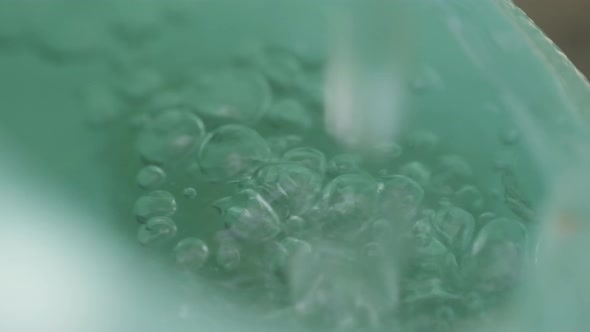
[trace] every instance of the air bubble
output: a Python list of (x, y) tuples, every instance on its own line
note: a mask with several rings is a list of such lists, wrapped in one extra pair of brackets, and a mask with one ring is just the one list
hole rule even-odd
[(198, 116), (188, 111), (179, 109), (170, 109), (157, 114), (147, 122), (138, 135), (137, 142), (137, 149), (142, 158), (146, 161), (161, 164), (176, 160), (185, 156), (202, 141), (205, 134), (205, 128), (203, 123)]
[(97, 127), (101, 127), (114, 121), (122, 115), (122, 106), (120, 101), (112, 90), (102, 86), (92, 86), (83, 91), (83, 99), (86, 121), (90, 126)]
[(340, 154), (331, 158), (329, 163), (328, 170), (330, 175), (334, 177), (345, 174), (349, 174), (362, 172), (361, 165), (362, 161), (360, 156), (352, 154)]
[(197, 193), (195, 189), (191, 187), (190, 187), (183, 189), (183, 196), (187, 199), (191, 200), (197, 197)]
[(134, 213), (138, 222), (143, 223), (154, 217), (165, 216), (170, 216), (174, 214), (177, 208), (176, 201), (173, 195), (166, 191), (158, 190), (145, 194), (137, 199), (134, 205)]
[(327, 161), (324, 153), (316, 149), (308, 147), (300, 147), (288, 151), (284, 154), (282, 159), (287, 162), (290, 162), (299, 164), (315, 171), (322, 175), (325, 174)]
[(271, 49), (266, 51), (263, 55), (256, 58), (256, 64), (267, 78), (272, 82), (283, 87), (288, 87), (293, 85), (295, 79), (302, 70), (301, 65), (297, 57), (289, 52), (275, 49)]
[(482, 226), (497, 218), (496, 214), (492, 212), (483, 212), (477, 219), (477, 221), (478, 225)]
[(233, 245), (223, 243), (219, 248), (217, 252), (216, 259), (217, 264), (223, 269), (227, 271), (232, 271), (236, 269), (240, 264), (241, 259), (239, 247)]
[(290, 215), (300, 215), (308, 210), (311, 206), (321, 190), (323, 184), (321, 176), (316, 172), (303, 166), (296, 164), (283, 163), (264, 166), (256, 175), (253, 182), (260, 190), (260, 194), (270, 203), (282, 219)]
[(379, 203), (379, 212), (386, 217), (395, 217), (402, 221), (407, 222), (414, 217), (421, 203), (424, 196), (424, 191), (418, 183), (408, 177), (400, 175), (394, 175), (387, 178), (383, 183), (383, 187), (380, 192)]
[(461, 250), (466, 250), (470, 245), (474, 235), (475, 229), (475, 221), (473, 216), (468, 212), (457, 207), (449, 206), (450, 207), (445, 207), (439, 210), (434, 221), (435, 226), (442, 234), (444, 238), (453, 248), (457, 248)]
[(356, 222), (365, 220), (371, 217), (375, 212), (378, 196), (378, 190), (377, 183), (372, 177), (362, 174), (344, 174), (334, 179), (325, 186), (323, 198), (326, 209), (336, 214), (337, 222), (345, 223), (348, 221), (352, 221)]
[(520, 133), (516, 130), (507, 130), (501, 134), (500, 139), (503, 145), (510, 146), (515, 144), (519, 142), (520, 137)]
[(268, 137), (266, 140), (270, 148), (274, 154), (278, 155), (282, 155), (286, 151), (295, 147), (300, 144), (304, 140), (300, 136), (296, 135), (286, 135), (282, 136), (276, 136)]
[(310, 129), (313, 125), (313, 119), (307, 109), (299, 102), (293, 99), (283, 99), (274, 103), (271, 107), (267, 117), (270, 122), (282, 125), (290, 126), (305, 130)]
[(304, 254), (311, 254), (312, 250), (312, 246), (308, 243), (299, 239), (292, 237), (287, 237), (281, 241), (281, 245), (286, 249), (289, 255)]
[(297, 235), (301, 233), (305, 230), (305, 220), (302, 218), (298, 216), (293, 215), (289, 217), (283, 222), (283, 230), (286, 234), (291, 235)]
[(166, 179), (166, 174), (163, 169), (155, 165), (144, 166), (137, 174), (136, 179), (137, 184), (140, 188), (146, 190), (152, 190), (157, 188), (161, 186), (165, 183)]
[(205, 73), (198, 76), (194, 85), (187, 94), (187, 98), (198, 111), (201, 115), (220, 119), (248, 123), (254, 123), (260, 119), (268, 109), (270, 105), (272, 96), (270, 87), (265, 77), (256, 71), (245, 69), (226, 69), (213, 72)]
[(167, 217), (155, 217), (148, 220), (145, 224), (141, 225), (138, 231), (137, 237), (139, 242), (144, 245), (152, 245), (162, 243), (167, 241), (175, 237), (177, 232), (177, 228), (175, 222), (171, 218)]
[(397, 159), (402, 156), (403, 151), (402, 146), (394, 142), (386, 142), (388, 143), (383, 143), (376, 146), (372, 151), (379, 159), (386, 160)]
[(418, 161), (414, 161), (407, 163), (402, 166), (399, 171), (400, 174), (408, 177), (416, 181), (420, 186), (425, 187), (428, 185), (431, 175), (431, 171), (422, 163)]
[(209, 256), (209, 248), (205, 242), (197, 238), (185, 238), (176, 245), (174, 249), (175, 254), (177, 263), (185, 268), (192, 270), (198, 270), (204, 266)]
[(407, 144), (410, 149), (415, 152), (422, 154), (426, 156), (430, 153), (432, 153), (438, 145), (439, 139), (435, 134), (429, 131), (416, 131), (409, 134), (407, 140)]
[(456, 205), (465, 209), (469, 211), (476, 212), (481, 210), (484, 205), (484, 201), (483, 196), (480, 190), (476, 187), (472, 185), (466, 185), (462, 187), (454, 194), (453, 201)]
[(471, 166), (462, 157), (455, 155), (446, 155), (438, 159), (436, 168), (432, 176), (432, 188), (437, 194), (446, 196), (451, 195), (455, 192), (460, 185), (464, 184), (466, 180), (472, 176), (473, 172)]
[(242, 239), (256, 242), (259, 241), (265, 241), (274, 238), (280, 231), (279, 218), (268, 202), (257, 192), (251, 189), (245, 189), (231, 196), (231, 203), (223, 213), (223, 217), (225, 222), (230, 229), (232, 233)]
[(476, 265), (478, 287), (481, 293), (496, 293), (510, 289), (518, 279), (523, 271), (526, 257), (527, 239), (527, 233), (525, 228), (519, 222), (503, 218), (492, 220), (482, 228), (473, 243), (472, 252), (471, 263)]
[(216, 129), (207, 135), (199, 151), (198, 158), (202, 173), (206, 176), (207, 180), (215, 182), (226, 181), (238, 181), (246, 179), (251, 176), (253, 172), (261, 166), (270, 158), (271, 152), (265, 140), (254, 130), (241, 125), (226, 125)]
[(383, 247), (380, 243), (374, 242), (370, 242), (372, 243), (367, 243), (362, 249), (363, 256), (370, 258), (380, 257), (384, 257), (385, 251)]

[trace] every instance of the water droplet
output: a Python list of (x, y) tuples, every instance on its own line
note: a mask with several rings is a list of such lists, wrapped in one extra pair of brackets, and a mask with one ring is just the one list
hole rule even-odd
[(201, 74), (196, 80), (194, 85), (187, 94), (187, 98), (198, 111), (201, 115), (221, 119), (249, 123), (254, 123), (260, 119), (269, 108), (272, 96), (270, 87), (264, 76), (255, 71), (246, 69), (226, 69), (213, 72)]
[(194, 188), (190, 187), (183, 189), (183, 196), (187, 199), (191, 200), (195, 198), (197, 194), (196, 190)]
[(441, 233), (446, 241), (452, 246), (461, 250), (466, 250), (470, 245), (474, 235), (475, 229), (475, 221), (473, 216), (469, 212), (456, 207), (450, 206), (442, 208), (438, 211), (435, 219), (434, 220), (434, 224)]
[(285, 163), (268, 165), (260, 169), (257, 173), (254, 179), (254, 183), (260, 190), (260, 194), (270, 203), (282, 219), (290, 215), (300, 215), (308, 210), (314, 202), (322, 187), (322, 177), (316, 172), (303, 166), (296, 164), (288, 164)]
[(357, 222), (365, 220), (369, 218), (375, 213), (375, 209), (378, 197), (378, 190), (377, 183), (372, 177), (362, 174), (345, 174), (337, 177), (328, 183), (324, 189), (323, 198), (326, 209), (336, 214), (335, 217), (337, 223)]
[(421, 187), (426, 187), (430, 179), (431, 173), (429, 169), (422, 163), (418, 161), (414, 161), (407, 163), (402, 166), (399, 171), (400, 174), (408, 177), (416, 181)]
[(139, 187), (145, 190), (152, 190), (157, 188), (164, 184), (166, 180), (166, 174), (163, 169), (157, 166), (153, 165), (148, 165), (139, 170), (136, 177), (136, 181)]
[(226, 125), (216, 129), (207, 135), (200, 149), (198, 156), (202, 173), (206, 176), (208, 180), (215, 182), (226, 181), (238, 181), (243, 180), (251, 176), (253, 172), (261, 166), (270, 158), (271, 152), (265, 140), (254, 130), (244, 126), (238, 125)]
[(281, 99), (272, 105), (268, 113), (267, 117), (270, 122), (280, 125), (292, 126), (304, 130), (310, 129), (313, 125), (313, 119), (307, 109), (299, 102), (293, 99)]
[(145, 194), (138, 198), (134, 205), (134, 213), (138, 222), (143, 223), (154, 217), (163, 216), (170, 216), (174, 214), (177, 208), (176, 201), (173, 195), (166, 191), (158, 190)]
[(137, 149), (143, 159), (149, 162), (161, 164), (176, 160), (185, 156), (194, 148), (198, 146), (205, 134), (205, 128), (203, 122), (194, 114), (188, 111), (179, 109), (170, 109), (157, 114), (149, 121), (146, 124), (138, 134), (137, 143)]
[(307, 147), (300, 147), (287, 151), (283, 156), (283, 161), (290, 162), (299, 164), (317, 172), (322, 175), (325, 174), (327, 161), (325, 155), (320, 151), (316, 149)]
[(238, 247), (233, 245), (223, 243), (219, 248), (217, 252), (216, 259), (218, 265), (222, 268), (227, 271), (232, 271), (236, 269), (240, 264), (241, 258), (240, 251)]
[(145, 224), (141, 225), (138, 231), (137, 237), (139, 242), (144, 245), (152, 245), (162, 243), (167, 241), (175, 237), (177, 232), (177, 228), (175, 222), (171, 218), (167, 217), (155, 217), (148, 220)]
[(224, 220), (230, 228), (231, 232), (240, 238), (252, 241), (264, 241), (274, 238), (280, 231), (279, 217), (268, 202), (257, 192), (251, 189), (245, 189), (231, 196), (233, 204), (226, 209), (223, 213)]
[(182, 266), (190, 270), (197, 270), (203, 267), (207, 260), (209, 256), (209, 248), (205, 242), (197, 238), (185, 238), (176, 245), (174, 249), (175, 254), (177, 263)]
[(340, 154), (335, 156), (330, 160), (328, 170), (330, 175), (334, 177), (345, 174), (349, 174), (362, 172), (361, 167), (362, 160), (360, 156), (352, 154)]
[(394, 217), (398, 218), (402, 221), (407, 222), (411, 220), (415, 215), (424, 195), (424, 191), (417, 182), (405, 176), (399, 175), (394, 175), (387, 178), (383, 183), (383, 187), (380, 193), (379, 204), (379, 210), (382, 215), (389, 218)]

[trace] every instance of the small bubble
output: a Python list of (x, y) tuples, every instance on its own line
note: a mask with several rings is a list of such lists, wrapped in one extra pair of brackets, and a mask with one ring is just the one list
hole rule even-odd
[(394, 142), (383, 143), (375, 146), (371, 152), (379, 158), (384, 160), (397, 159), (402, 155), (403, 151), (402, 146)]
[(378, 191), (377, 182), (370, 176), (362, 174), (345, 174), (337, 177), (328, 183), (324, 189), (323, 198), (326, 209), (336, 214), (339, 221), (344, 223), (348, 220), (358, 222), (369, 218), (375, 213), (375, 209), (378, 197)]
[(120, 92), (127, 98), (135, 100), (139, 100), (148, 97), (159, 89), (164, 85), (164, 79), (161, 73), (154, 68), (144, 67), (137, 67), (129, 70), (125, 73), (123, 77), (118, 80)]
[(292, 237), (287, 237), (281, 241), (281, 245), (286, 249), (289, 255), (304, 254), (310, 254), (312, 251), (312, 246), (308, 243), (302, 240)]
[(295, 147), (300, 144), (304, 140), (300, 136), (296, 135), (285, 135), (283, 136), (272, 136), (267, 138), (266, 140), (273, 153), (277, 155), (282, 155), (286, 151)]
[(144, 245), (151, 245), (161, 243), (171, 239), (176, 236), (177, 230), (176, 224), (171, 218), (167, 217), (155, 217), (148, 220), (145, 224), (141, 225), (138, 231), (137, 237), (139, 242)]
[(481, 230), (474, 241), (471, 252), (472, 256), (472, 262), (476, 265), (476, 269), (479, 283), (478, 287), (482, 293), (497, 293), (511, 288), (517, 282), (525, 267), (524, 262), (527, 255), (527, 232), (524, 226), (516, 221), (504, 218), (498, 218), (487, 223)]
[(407, 140), (407, 146), (412, 150), (417, 152), (426, 154), (428, 153), (432, 153), (438, 145), (439, 139), (435, 134), (429, 131), (416, 131), (409, 134)]
[(305, 220), (299, 216), (293, 215), (289, 217), (283, 222), (283, 230), (286, 234), (291, 235), (295, 235), (299, 234), (305, 230)]
[(209, 248), (205, 242), (197, 238), (185, 238), (176, 245), (174, 249), (175, 254), (177, 263), (182, 266), (188, 269), (193, 270), (201, 269), (206, 262), (209, 256)]
[(480, 190), (476, 187), (472, 185), (465, 185), (458, 190), (453, 196), (453, 201), (456, 205), (465, 209), (472, 212), (479, 211), (483, 208), (484, 204), (484, 199), (483, 195)]
[(274, 103), (271, 107), (267, 115), (268, 120), (279, 125), (284, 125), (296, 127), (305, 130), (310, 129), (313, 125), (313, 119), (309, 111), (299, 102), (293, 99), (283, 99)]
[(414, 217), (420, 204), (424, 196), (424, 191), (418, 183), (408, 177), (401, 175), (394, 175), (388, 177), (383, 183), (383, 188), (380, 193), (379, 204), (380, 212), (383, 216), (388, 217), (394, 216), (407, 222)]
[(441, 86), (442, 82), (440, 77), (436, 70), (429, 66), (425, 66), (427, 65), (421, 67), (411, 83), (411, 87), (414, 92), (420, 94), (428, 92), (438, 88)]
[(422, 163), (418, 161), (413, 161), (403, 165), (400, 169), (399, 173), (410, 178), (414, 180), (423, 187), (427, 185), (430, 179), (431, 173), (429, 169)]
[(96, 127), (100, 127), (112, 122), (121, 116), (123, 108), (121, 102), (117, 97), (112, 90), (102, 86), (93, 86), (83, 91), (83, 99), (86, 121), (91, 126)]
[(260, 189), (260, 193), (271, 205), (281, 218), (285, 218), (290, 215), (300, 215), (310, 209), (321, 190), (323, 184), (321, 175), (314, 171), (301, 165), (297, 164), (282, 163), (268, 165), (260, 169), (256, 174), (253, 181), (255, 186)]
[(137, 184), (140, 188), (146, 190), (152, 190), (157, 188), (164, 184), (166, 180), (166, 174), (163, 169), (157, 166), (153, 165), (143, 167), (137, 174), (136, 179)]
[(219, 248), (217, 252), (216, 259), (218, 265), (222, 268), (227, 271), (232, 271), (236, 269), (240, 264), (241, 259), (239, 250), (236, 246), (229, 244), (223, 243)]
[(373, 258), (378, 257), (383, 257), (385, 252), (384, 249), (380, 243), (372, 242), (367, 244), (362, 248), (362, 252), (365, 257)]
[(254, 130), (241, 125), (225, 125), (209, 133), (205, 139), (200, 149), (198, 156), (200, 166), (203, 173), (209, 181), (217, 182), (224, 181), (238, 181), (246, 179), (251, 176), (253, 172), (261, 166), (270, 158), (271, 152), (265, 140)]
[(187, 93), (187, 98), (201, 115), (224, 120), (236, 121), (246, 123), (255, 123), (268, 111), (272, 97), (270, 86), (265, 77), (258, 72), (250, 69), (225, 69), (202, 74), (197, 77), (194, 84)]
[(324, 153), (316, 149), (308, 147), (300, 147), (288, 151), (284, 154), (282, 159), (287, 162), (290, 162), (299, 164), (315, 171), (322, 175), (325, 174), (327, 161)]
[(497, 218), (496, 214), (492, 212), (483, 212), (477, 219), (477, 221), (479, 225), (485, 225), (489, 222)]
[(149, 120), (139, 133), (137, 139), (137, 149), (142, 158), (146, 161), (161, 164), (176, 160), (183, 157), (200, 143), (205, 134), (205, 128), (203, 122), (194, 114), (188, 111), (179, 109), (170, 109), (155, 115), (152, 119)]
[(361, 157), (357, 155), (349, 154), (340, 154), (335, 156), (330, 160), (328, 168), (329, 174), (334, 177), (345, 174), (358, 173), (362, 171), (360, 166), (362, 162)]
[(519, 141), (520, 137), (520, 133), (516, 130), (509, 130), (504, 132), (503, 132), (500, 137), (501, 143), (507, 146), (508, 146), (516, 144)]
[(432, 184), (432, 188), (437, 194), (447, 196), (453, 194), (459, 186), (465, 183), (466, 179), (470, 178), (473, 174), (472, 168), (465, 160), (465, 159), (457, 155), (444, 155), (437, 162), (437, 166), (433, 173), (431, 182)]
[(183, 189), (183, 196), (187, 199), (191, 200), (195, 198), (197, 194), (196, 190), (194, 188), (190, 187)]
[(157, 190), (158, 191), (153, 191), (143, 195), (137, 199), (134, 205), (134, 213), (138, 222), (143, 223), (154, 217), (163, 216), (170, 216), (174, 214), (177, 208), (176, 201), (173, 195), (167, 191)]
[(268, 202), (257, 192), (251, 189), (245, 189), (233, 195), (232, 195), (222, 214), (225, 222), (233, 234), (242, 239), (253, 241), (265, 241), (274, 238), (280, 231), (279, 217)]
[(461, 250), (467, 250), (473, 239), (475, 231), (475, 221), (473, 216), (468, 212), (459, 208), (451, 206), (447, 206), (439, 210), (434, 220), (434, 224), (438, 230), (439, 230), (450, 245)]
[(299, 74), (302, 71), (301, 64), (296, 56), (286, 51), (274, 48), (266, 51), (262, 56), (256, 57), (255, 61), (257, 65), (266, 77), (272, 82), (283, 87), (288, 87), (294, 84), (295, 79)]

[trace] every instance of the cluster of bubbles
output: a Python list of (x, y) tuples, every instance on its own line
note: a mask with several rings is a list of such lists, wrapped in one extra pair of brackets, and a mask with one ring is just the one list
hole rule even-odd
[[(399, 325), (408, 331), (449, 331), (490, 318), (498, 304), (508, 300), (522, 278), (529, 251), (527, 224), (533, 214), (509, 168), (501, 170), (506, 206), (499, 208), (477, 182), (477, 173), (462, 156), (447, 152), (437, 135), (427, 131), (411, 132), (397, 141), (379, 145), (369, 154), (346, 151), (321, 132), (322, 120), (316, 98), (302, 88), (297, 77), (315, 75), (292, 55), (267, 50), (245, 63), (199, 76), (190, 102), (181, 106), (164, 107), (148, 113), (138, 132), (136, 149), (146, 166), (138, 171), (136, 184), (146, 192), (135, 201), (135, 216), (140, 225), (138, 240), (144, 245), (161, 247), (162, 243), (171, 243), (176, 262), (187, 271), (209, 277), (217, 284), (285, 321), (314, 323), (328, 330), (385, 330)], [(217, 218), (196, 221), (201, 231), (182, 233), (182, 221), (174, 222), (177, 204), (174, 194), (159, 189), (167, 179), (164, 167), (176, 172), (188, 172), (178, 164), (197, 168), (196, 187), (187, 186), (179, 192), (190, 205), (199, 202), (217, 211)], [(498, 137), (506, 145), (517, 144), (518, 134)]]
[[(143, 165), (136, 173), (136, 184), (142, 192), (133, 206), (139, 243), (173, 255), (173, 260), (183, 269), (202, 276), (236, 296), (236, 302), (253, 303), (262, 310), (286, 322), (317, 324), (327, 330), (390, 330), (399, 327), (406, 331), (449, 331), (474, 321), (489, 319), (498, 304), (510, 297), (519, 282), (528, 259), (529, 240), (526, 224), (534, 220), (534, 214), (506, 165), (501, 165), (506, 207), (495, 206), (471, 165), (462, 156), (451, 153), (433, 132), (416, 131), (374, 148), (369, 155), (343, 149), (323, 131), (322, 100), (322, 60), (275, 46), (261, 45), (245, 48), (223, 64), (198, 64), (181, 72), (167, 69), (167, 64), (133, 53), (134, 48), (146, 52), (165, 22), (182, 24), (183, 10), (172, 6), (146, 18), (123, 17), (115, 22), (106, 39), (117, 43), (99, 49), (110, 51), (103, 54), (81, 41), (72, 44), (67, 34), (35, 38), (46, 41), (44, 45), (18, 45), (5, 36), (0, 40), (14, 48), (36, 48), (40, 56), (55, 62), (102, 62), (113, 79), (87, 86), (81, 95), (89, 124), (96, 127), (125, 122), (136, 141), (135, 149)], [(411, 87), (423, 94), (437, 79), (432, 71)], [(515, 130), (498, 137), (505, 145), (518, 144), (519, 134)]]

